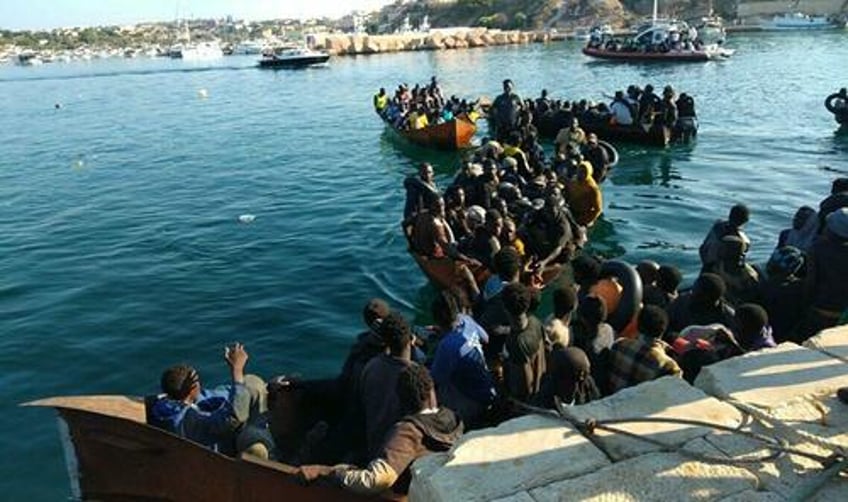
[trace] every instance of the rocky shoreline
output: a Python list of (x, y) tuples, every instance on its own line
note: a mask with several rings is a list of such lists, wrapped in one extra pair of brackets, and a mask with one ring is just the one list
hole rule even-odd
[(554, 39), (549, 32), (510, 31), (490, 30), (483, 28), (474, 29), (436, 30), (425, 33), (412, 33), (385, 35), (327, 34), (313, 35), (313, 44), (316, 49), (324, 50), (333, 55), (357, 55), (426, 50), (445, 50), (536, 43), (546, 43)]

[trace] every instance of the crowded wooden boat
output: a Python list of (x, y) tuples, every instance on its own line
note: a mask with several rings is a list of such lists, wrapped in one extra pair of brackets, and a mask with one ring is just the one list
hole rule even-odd
[(392, 133), (419, 146), (447, 150), (458, 150), (469, 146), (477, 129), (476, 120), (479, 115), (476, 109), (476, 103), (469, 103), (454, 96), (445, 97), (435, 77), (426, 85), (415, 85), (411, 90), (407, 84), (400, 84), (391, 97), (383, 87), (373, 98), (374, 109)]

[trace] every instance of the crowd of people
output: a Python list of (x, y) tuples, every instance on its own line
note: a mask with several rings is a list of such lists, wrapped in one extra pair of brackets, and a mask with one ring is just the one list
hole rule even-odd
[(679, 94), (668, 84), (658, 96), (652, 84), (648, 84), (643, 88), (631, 84), (625, 91), (617, 90), (609, 103), (580, 100), (575, 101), (552, 99), (547, 90), (543, 90), (537, 99), (523, 99), (515, 92), (513, 82), (508, 80), (503, 83), (504, 92), (495, 99), (490, 109), (490, 118), (497, 140), (504, 142), (517, 131), (523, 139), (545, 135), (554, 136), (577, 121), (577, 125), (589, 130), (604, 130), (608, 128), (640, 126), (644, 132), (658, 126), (670, 128), (672, 141), (688, 142), (697, 135), (698, 123), (694, 97), (684, 92)]
[(469, 102), (454, 95), (448, 98), (444, 96), (435, 76), (428, 83), (421, 85), (417, 84), (410, 89), (407, 84), (400, 84), (391, 97), (383, 87), (373, 96), (373, 105), (376, 112), (388, 123), (398, 130), (414, 130), (423, 129), (431, 125), (449, 122), (460, 116), (467, 116), (472, 122), (476, 120), (478, 114), (476, 102)]
[(628, 52), (665, 53), (672, 51), (695, 51), (703, 49), (704, 44), (698, 35), (698, 30), (693, 26), (683, 26), (671, 25), (666, 28), (662, 27), (648, 31), (643, 30), (631, 38), (622, 38), (606, 35), (597, 30), (590, 31), (590, 37), (587, 47), (597, 49), (603, 49), (609, 51)]
[[(316, 383), (282, 376), (268, 382), (244, 372), (249, 355), (239, 343), (224, 350), (232, 381), (216, 390), (203, 389), (198, 372), (187, 364), (168, 368), (161, 377), (162, 394), (149, 404), (149, 423), (226, 454), (250, 454), (299, 466), (298, 475), (305, 481), (331, 483), (357, 493), (406, 492), (413, 460), (429, 453), (448, 450), (466, 430), (489, 426), (526, 412), (526, 406), (581, 405), (664, 375), (694, 381), (703, 366), (786, 341), (801, 342), (823, 329), (848, 320), (848, 178), (836, 178), (829, 194), (817, 207), (799, 207), (790, 227), (781, 232), (764, 271), (747, 260), (752, 243), (743, 229), (752, 217), (746, 205), (738, 204), (710, 228), (699, 249), (702, 268), (689, 290), (680, 291), (684, 276), (676, 266), (645, 260), (634, 267), (642, 294), (631, 316), (621, 321), (626, 284), (585, 248), (587, 229), (599, 218), (603, 204), (591, 150), (597, 139), (582, 131), (577, 118), (557, 136), (554, 160), (549, 164), (525, 116), (530, 108), (512, 95), (511, 83), (504, 82), (505, 97), (493, 104), (499, 121), (507, 99), (519, 108), (503, 142), (488, 140), (464, 164), (444, 193), (436, 184), (432, 166), (425, 163), (404, 182), (407, 193), (403, 225), (411, 250), (425, 259), (453, 264), (457, 286), (439, 292), (429, 307), (433, 325), (417, 328), (383, 299), (369, 299), (362, 312), (366, 330), (357, 337), (337, 378)], [(562, 275), (552, 292), (553, 313), (543, 318), (538, 315), (540, 289), (552, 275)], [(532, 109), (555, 109), (543, 93)], [(434, 80), (423, 96), (440, 95)], [(649, 97), (636, 110), (654, 105)]]

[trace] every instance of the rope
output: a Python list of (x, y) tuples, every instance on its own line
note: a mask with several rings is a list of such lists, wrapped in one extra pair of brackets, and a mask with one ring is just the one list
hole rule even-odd
[[(596, 440), (595, 433), (597, 429), (629, 437), (658, 446), (663, 450), (676, 452), (684, 456), (707, 463), (730, 465), (744, 465), (764, 462), (773, 460), (787, 453), (808, 458), (829, 467), (840, 462), (844, 457), (839, 454), (824, 456), (805, 452), (782, 444), (778, 438), (717, 424), (691, 419), (668, 417), (650, 417), (600, 420), (590, 419), (582, 421), (570, 415), (561, 401), (557, 397), (556, 404), (558, 412), (529, 405), (513, 399), (509, 400), (524, 411), (547, 416), (566, 421), (597, 446), (606, 452), (602, 445)], [(624, 430), (613, 426), (627, 423), (667, 423), (708, 428), (744, 436), (765, 444), (770, 451), (767, 455), (750, 458), (738, 458), (718, 457), (696, 452)]]

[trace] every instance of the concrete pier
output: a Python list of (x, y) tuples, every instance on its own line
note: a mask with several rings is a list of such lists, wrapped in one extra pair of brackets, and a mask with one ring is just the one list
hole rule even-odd
[[(664, 448), (615, 433), (598, 431), (590, 440), (564, 420), (541, 416), (520, 417), (493, 428), (467, 434), (450, 452), (425, 458), (414, 465), (410, 501), (495, 500), (517, 502), (543, 502), (561, 500), (614, 500), (629, 501), (662, 500), (781, 501), (796, 498), (814, 482), (826, 466), (803, 455), (787, 454), (768, 460), (757, 460), (768, 452), (763, 443), (739, 434), (709, 428), (671, 424), (631, 423), (618, 427), (669, 445)], [(704, 368), (693, 386), (678, 378), (667, 377), (622, 391), (597, 402), (568, 408), (569, 415), (578, 421), (646, 417), (689, 418), (779, 438), (783, 445), (824, 457), (848, 452), (848, 406), (836, 400), (835, 390), (848, 385), (848, 327), (830, 329), (807, 341), (803, 347), (790, 343), (737, 357)], [(834, 476), (805, 501), (848, 500), (848, 473)], [(725, 460), (717, 462), (686, 456), (686, 450)], [(731, 461), (742, 457), (757, 461), (741, 464)]]

